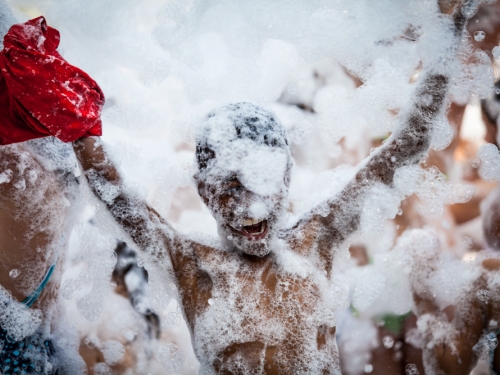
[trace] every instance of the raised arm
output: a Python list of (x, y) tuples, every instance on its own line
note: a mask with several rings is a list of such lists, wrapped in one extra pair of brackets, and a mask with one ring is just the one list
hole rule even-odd
[(98, 199), (104, 203), (113, 217), (140, 249), (148, 254), (160, 259), (169, 255), (173, 257), (172, 261), (175, 262), (180, 240), (175, 232), (159, 214), (142, 200), (131, 193), (125, 188), (122, 178), (107, 154), (100, 139), (96, 137), (83, 137), (72, 143), (77, 157), (81, 165), (90, 187)]
[(171, 261), (174, 274), (188, 321), (192, 324), (196, 310), (207, 305), (211, 294), (206, 274), (198, 268), (198, 257), (214, 252), (212, 248), (194, 242), (180, 235), (152, 208), (141, 198), (128, 191), (118, 171), (113, 164), (106, 152), (99, 137), (85, 137), (73, 142), (73, 146), (77, 157), (81, 165), (90, 187), (99, 200), (105, 204), (108, 210), (116, 221), (148, 259), (162, 267), (162, 272), (168, 271), (170, 267), (164, 268)]
[[(434, 122), (445, 109), (446, 101), (450, 78), (446, 74), (426, 69), (421, 74), (410, 105), (410, 109), (402, 116), (399, 131), (393, 133), (387, 142), (375, 152), (360, 169), (339, 195), (327, 201), (329, 211), (326, 217), (312, 212), (296, 225), (303, 226), (318, 243), (318, 250), (323, 261), (327, 263), (327, 269), (331, 268), (331, 248), (344, 242), (348, 236), (358, 229), (363, 205), (363, 200), (369, 189), (378, 182), (392, 187), (395, 171), (401, 167), (419, 163), (427, 153), (430, 144)], [(440, 2), (440, 8), (443, 13), (452, 13), (455, 27), (455, 40), (457, 49), (465, 26), (466, 20), (459, 7), (453, 7), (454, 2)]]

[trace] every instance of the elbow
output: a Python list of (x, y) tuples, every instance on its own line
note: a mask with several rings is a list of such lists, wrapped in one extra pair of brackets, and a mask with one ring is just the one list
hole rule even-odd
[(108, 179), (100, 173), (94, 169), (90, 169), (84, 172), (90, 187), (97, 198), (103, 202), (108, 206), (112, 206), (116, 198), (122, 194), (121, 184)]

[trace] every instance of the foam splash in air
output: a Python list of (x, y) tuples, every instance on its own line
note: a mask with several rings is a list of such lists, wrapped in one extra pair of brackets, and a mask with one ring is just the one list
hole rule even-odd
[[(370, 2), (341, 0), (334, 2), (295, 0), (239, 2), (169, 1), (155, 0), (145, 3), (128, 0), (109, 4), (96, 0), (44, 1), (10, 0), (19, 17), (27, 17), (18, 6), (41, 10), (62, 35), (61, 50), (67, 59), (93, 76), (107, 95), (103, 136), (130, 189), (157, 209), (181, 234), (194, 230), (202, 232), (188, 235), (225, 253), (205, 260), (202, 280), (216, 280), (205, 312), (198, 317), (194, 347), (204, 369), (209, 367), (221, 352), (235, 342), (284, 340), (286, 324), (308, 327), (294, 339), (304, 344), (302, 372), (333, 361), (325, 349), (317, 351), (317, 327), (338, 324), (337, 312), (347, 306), (350, 285), (352, 306), (368, 315), (385, 312), (404, 314), (412, 307), (408, 278), (414, 264), (399, 245), (387, 244), (366, 268), (349, 268), (348, 246), (334, 249), (333, 272), (329, 277), (316, 269), (318, 259), (307, 260), (286, 248), (278, 238), (271, 244), (278, 260), (276, 280), (276, 309), (292, 315), (267, 318), (258, 315), (261, 278), (245, 288), (234, 281), (242, 271), (255, 274), (234, 255), (227, 255), (228, 234), (219, 243), (216, 225), (197, 194), (198, 181), (215, 177), (217, 181), (236, 175), (244, 187), (261, 197), (290, 192), (289, 199), (276, 202), (264, 199), (252, 203), (246, 212), (235, 212), (239, 219), (268, 219), (277, 205), (283, 216), (276, 222), (284, 228), (298, 222), (302, 214), (311, 210), (325, 219), (332, 211), (324, 201), (340, 192), (356, 171), (353, 166), (368, 156), (376, 141), (398, 132), (399, 119), (406, 113), (422, 67), (452, 76), (451, 98), (463, 104), (471, 97), (482, 98), (491, 85), (492, 71), (486, 53), (471, 51), (471, 43), (465, 39), (459, 53), (470, 65), (452, 57), (450, 20), (438, 15), (435, 2), (401, 1)], [(363, 203), (348, 202), (338, 210), (348, 212), (359, 203), (362, 211), (360, 231), (368, 243), (387, 234), (386, 222), (398, 216), (401, 200), (414, 194), (418, 197), (418, 214), (425, 218), (442, 216), (446, 204), (468, 202), (474, 190), (433, 167), (408, 166), (397, 171), (393, 187), (376, 185)], [(103, 322), (108, 300), (109, 280), (114, 264), (112, 235), (130, 241), (98, 204), (93, 203), (101, 232), (84, 222), (80, 241), (73, 242), (70, 254), (80, 258), (71, 265), (77, 269), (62, 286), (66, 304), (77, 304), (74, 320)], [(181, 313), (167, 312), (172, 298), (178, 297), (170, 261), (159, 245), (140, 259), (149, 273), (149, 301), (161, 318), (165, 336), (185, 338), (179, 345), (163, 340), (153, 355), (167, 372), (193, 374), (194, 357), (187, 334), (176, 332)], [(363, 353), (348, 366), (353, 374), (365, 370), (377, 331), (369, 319), (351, 324), (344, 342), (347, 353)], [(94, 365), (94, 373), (106, 374), (123, 359), (120, 340), (109, 339), (103, 349), (105, 362)], [(443, 150), (451, 143), (454, 133), (443, 113), (433, 124), (432, 149)], [(433, 277), (441, 282), (440, 301), (455, 301), (456, 290), (449, 275), (462, 268), (443, 259), (443, 273)], [(214, 175), (200, 173), (193, 155), (201, 133), (218, 163), (206, 158), (207, 168), (218, 168)], [(486, 145), (479, 153), (483, 179), (498, 179), (498, 155)], [(72, 155), (43, 157), (46, 167), (74, 172), (76, 163)], [(289, 296), (308, 286), (312, 297), (301, 311)], [(244, 138), (244, 129), (254, 122), (268, 128), (257, 141)], [(1, 166), (0, 186), (18, 177), (18, 170)], [(32, 173), (18, 182), (19, 190), (29, 190), (40, 178)], [(419, 233), (405, 248), (417, 248), (419, 242), (435, 246), (425, 233)], [(118, 195), (111, 185), (101, 186), (108, 202)], [(265, 332), (264, 338), (249, 327), (248, 321)], [(19, 151), (19, 170), (27, 167)], [(192, 250), (182, 242), (183, 250), (190, 255)], [(284, 356), (276, 361), (284, 364), (290, 359)], [(366, 337), (354, 335), (365, 328)], [(232, 126), (241, 119), (241, 128)]]

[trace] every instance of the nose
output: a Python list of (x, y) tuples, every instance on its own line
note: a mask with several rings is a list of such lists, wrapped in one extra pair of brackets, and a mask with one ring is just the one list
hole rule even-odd
[(257, 220), (262, 220), (268, 217), (268, 211), (267, 207), (265, 203), (261, 201), (254, 201), (249, 207), (248, 212), (249, 218), (251, 218)]

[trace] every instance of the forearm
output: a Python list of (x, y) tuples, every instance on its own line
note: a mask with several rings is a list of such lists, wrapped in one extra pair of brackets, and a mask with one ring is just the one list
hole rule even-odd
[(397, 169), (408, 165), (420, 163), (428, 151), (432, 135), (432, 126), (440, 111), (444, 111), (444, 104), (446, 97), (449, 79), (441, 75), (426, 74), (416, 91), (411, 109), (404, 120), (404, 124), (398, 134), (393, 136), (389, 141), (376, 152), (356, 174), (352, 181), (346, 186), (338, 196), (328, 202), (330, 212), (326, 217), (318, 217), (325, 227), (330, 228), (326, 235), (333, 245), (337, 245), (345, 241), (348, 236), (359, 228), (364, 198), (368, 193), (369, 189), (377, 183), (381, 183), (392, 187), (395, 173)]
[(117, 222), (131, 238), (141, 249), (146, 251), (158, 245), (158, 241), (161, 241), (165, 230), (169, 228), (156, 211), (148, 206), (143, 200), (129, 193), (125, 190), (121, 176), (107, 154), (99, 138), (95, 137), (86, 137), (73, 142), (75, 153), (81, 165), (90, 187), (97, 198), (105, 204), (108, 210)]
[[(392, 187), (396, 171), (405, 166), (420, 163), (426, 155), (430, 147), (435, 122), (445, 114), (447, 96), (451, 78), (448, 74), (446, 69), (436, 69), (432, 64), (421, 73), (407, 110), (401, 112), (398, 126), (386, 143), (376, 151), (372, 155), (359, 170), (353, 179), (337, 197), (328, 201), (330, 211), (329, 215), (323, 218), (319, 218), (329, 230), (328, 235), (334, 245), (344, 241), (350, 234), (359, 228), (364, 199), (372, 187), (378, 183)], [(446, 53), (446, 58), (452, 58), (459, 46), (466, 19), (460, 9), (454, 8), (453, 19), (455, 27), (455, 44)]]
[[(360, 170), (355, 179), (360, 183), (365, 184), (369, 182), (381, 182), (387, 185), (392, 185), (394, 174), (397, 169), (407, 165), (419, 163), (427, 153), (430, 145), (435, 123), (439, 116), (443, 115), (446, 108), (446, 101), (451, 77), (448, 71), (442, 67), (438, 70), (433, 66), (424, 69), (421, 74), (410, 105), (410, 110), (402, 116), (399, 128), (385, 146), (381, 147), (368, 162), (366, 166)], [(443, 0), (438, 2), (441, 12), (445, 14), (451, 14), (454, 26), (454, 44), (450, 46), (451, 51), (445, 51), (441, 59), (445, 60), (456, 57), (456, 53), (459, 47), (466, 24), (467, 18), (463, 15), (467, 10), (468, 4), (461, 5), (459, 0)]]
[[(114, 187), (117, 191), (121, 191), (122, 184), (122, 180), (117, 170), (105, 151), (99, 137), (84, 137), (73, 142), (73, 148), (78, 159), (87, 178), (90, 175), (95, 178), (100, 178), (102, 183)], [(105, 199), (96, 182), (91, 185), (96, 195), (102, 200)]]
[(420, 163), (427, 153), (430, 146), (433, 130), (433, 125), (438, 117), (445, 109), (445, 102), (449, 84), (449, 78), (441, 74), (423, 73), (424, 75), (416, 90), (410, 111), (404, 116), (400, 130), (383, 146), (374, 154), (356, 176), (357, 183), (361, 185), (367, 185), (379, 182), (391, 186), (393, 182), (394, 175), (397, 169), (408, 165)]

